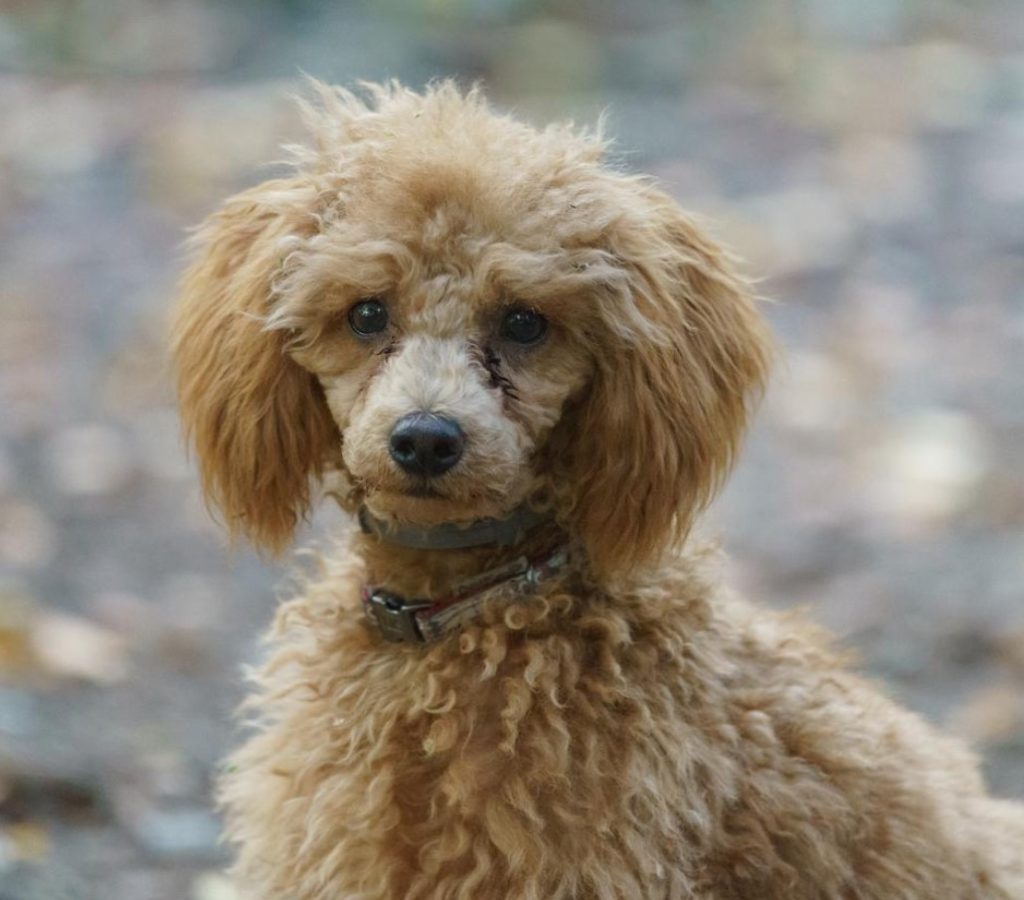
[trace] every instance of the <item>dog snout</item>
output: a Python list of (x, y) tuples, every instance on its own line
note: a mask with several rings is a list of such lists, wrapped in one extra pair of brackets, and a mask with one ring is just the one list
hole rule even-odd
[(421, 477), (437, 477), (455, 466), (463, 454), (465, 439), (464, 433), (457, 422), (447, 417), (421, 411), (405, 415), (397, 421), (391, 432), (389, 440), (389, 451), (392, 458), (406, 473)]

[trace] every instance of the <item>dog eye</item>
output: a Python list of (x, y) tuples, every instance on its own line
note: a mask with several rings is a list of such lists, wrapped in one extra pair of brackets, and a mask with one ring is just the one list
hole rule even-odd
[(355, 334), (365, 337), (381, 332), (387, 327), (389, 319), (386, 307), (379, 299), (369, 298), (356, 303), (348, 313), (348, 319), (350, 326)]
[(513, 341), (523, 344), (533, 344), (540, 340), (547, 330), (547, 320), (541, 315), (535, 311), (523, 308), (514, 308), (505, 315), (501, 325), (501, 335)]

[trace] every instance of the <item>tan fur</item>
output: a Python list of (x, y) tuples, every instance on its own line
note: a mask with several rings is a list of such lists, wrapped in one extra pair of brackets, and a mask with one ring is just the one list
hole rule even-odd
[[(297, 150), (295, 174), (237, 197), (199, 231), (200, 254), (186, 278), (174, 334), (183, 415), (197, 448), (207, 495), (234, 530), (273, 550), (283, 546), (328, 470), (345, 507), (420, 525), (503, 514), (524, 501), (552, 509), (553, 521), (510, 550), (412, 551), (346, 533), (321, 560), (320, 570), (279, 613), (250, 709), (257, 731), (236, 755), (221, 787), (240, 885), (261, 900), (335, 900), (339, 898), (616, 898), (958, 900), (1024, 897), (1024, 811), (987, 797), (972, 756), (849, 672), (823, 636), (801, 619), (754, 610), (719, 586), (712, 553), (684, 539), (727, 472), (768, 366), (769, 342), (747, 288), (726, 259), (663, 192), (602, 165), (600, 139), (562, 126), (538, 132), (490, 111), (479, 94), (444, 83), (419, 94), (394, 86), (369, 88), (370, 102), (318, 85), (319, 107), (306, 109), (315, 146)], [(527, 600), (495, 599), (472, 626), (429, 647), (384, 645), (361, 617), (359, 591), (369, 582), (412, 596), (441, 593), (456, 580), (556, 540), (574, 548), (571, 569)], [(393, 421), (420, 408), (457, 418), (468, 436), (464, 460), (437, 481), (437, 497), (417, 496), (385, 450)], [(550, 322), (546, 339), (529, 348), (503, 342), (498, 324), (511, 303), (535, 308)], [(383, 298), (391, 319), (386, 333), (358, 339), (347, 326), (346, 311), (367, 295)]]
[[(205, 248), (205, 256), (187, 273), (174, 326), (174, 350), (179, 376), (179, 401), (186, 429), (196, 446), (206, 495), (223, 513), (230, 533), (239, 533), (276, 552), (284, 547), (310, 502), (309, 477), (320, 473), (340, 439), (315, 380), (286, 354), (284, 339), (263, 329), (263, 318), (268, 312), (270, 281), (278, 263), (279, 241), (289, 230), (307, 227), (307, 217), (275, 206), (276, 196), (294, 191), (286, 182), (272, 182), (238, 196), (200, 228), (195, 242)], [(302, 422), (302, 428), (286, 427), (289, 420)]]

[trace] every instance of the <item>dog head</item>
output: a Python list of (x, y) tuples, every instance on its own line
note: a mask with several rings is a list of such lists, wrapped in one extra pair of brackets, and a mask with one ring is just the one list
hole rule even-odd
[(206, 497), (223, 512), (229, 529), (271, 550), (281, 550), (311, 503), (316, 484), (328, 469), (341, 470), (349, 487), (349, 505), (365, 504), (376, 517), (424, 525), (502, 515), (523, 503), (544, 498), (586, 548), (595, 571), (609, 573), (644, 562), (688, 529), (727, 471), (767, 366), (768, 342), (751, 297), (722, 254), (664, 193), (642, 178), (620, 174), (602, 165), (602, 140), (564, 125), (539, 131), (492, 112), (478, 92), (443, 83), (418, 94), (394, 85), (368, 88), (368, 99), (318, 85), (319, 104), (305, 109), (315, 141), (298, 154), (295, 174), (256, 187), (228, 201), (197, 233), (198, 257), (185, 277), (173, 332), (182, 415), (197, 450)]

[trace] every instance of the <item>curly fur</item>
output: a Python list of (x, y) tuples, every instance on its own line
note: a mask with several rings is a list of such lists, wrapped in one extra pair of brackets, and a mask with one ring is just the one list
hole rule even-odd
[[(240, 885), (260, 900), (336, 900), (340, 898), (614, 898), (958, 900), (1024, 897), (1024, 811), (987, 797), (971, 755), (854, 675), (822, 634), (798, 617), (755, 610), (720, 586), (712, 553), (688, 535), (729, 469), (772, 351), (749, 291), (724, 254), (657, 187), (604, 165), (601, 137), (560, 126), (538, 131), (492, 112), (479, 94), (442, 83), (419, 95), (395, 85), (368, 87), (368, 100), (317, 84), (318, 106), (305, 106), (314, 145), (297, 149), (295, 173), (241, 194), (201, 227), (177, 314), (174, 341), (183, 418), (198, 453), (206, 496), (230, 529), (273, 551), (284, 547), (327, 474), (343, 506), (422, 525), (502, 514), (524, 502), (550, 508), (553, 521), (512, 550), (413, 551), (353, 531), (341, 536), (297, 598), (281, 607), (248, 710), (257, 731), (235, 755), (221, 790)], [(360, 588), (368, 581), (411, 596), (442, 593), (452, 582), (555, 539), (571, 542), (574, 566), (529, 599), (489, 603), (472, 626), (430, 647), (385, 645), (366, 625), (359, 609)], [(458, 418), (468, 436), (465, 458), (424, 497), (387, 457), (386, 436), (396, 418), (418, 408)], [(551, 323), (545, 339), (529, 349), (503, 343), (497, 323), (512, 303), (536, 309)], [(347, 310), (365, 296), (384, 298), (391, 318), (384, 333), (360, 340), (346, 326)]]

